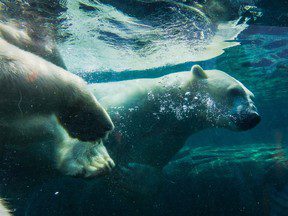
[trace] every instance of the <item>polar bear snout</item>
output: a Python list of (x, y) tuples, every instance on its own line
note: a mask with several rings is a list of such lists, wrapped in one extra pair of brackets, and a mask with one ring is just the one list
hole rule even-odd
[(261, 119), (261, 116), (255, 111), (251, 111), (253, 112), (249, 112), (241, 113), (239, 117), (237, 122), (236, 123), (237, 129), (243, 131), (248, 130), (253, 128), (260, 123)]

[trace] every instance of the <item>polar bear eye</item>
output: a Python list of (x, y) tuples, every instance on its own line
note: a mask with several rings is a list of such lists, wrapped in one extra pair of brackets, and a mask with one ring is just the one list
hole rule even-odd
[(229, 94), (235, 96), (239, 96), (244, 95), (245, 92), (244, 91), (242, 88), (234, 87), (232, 88), (230, 88), (228, 92)]

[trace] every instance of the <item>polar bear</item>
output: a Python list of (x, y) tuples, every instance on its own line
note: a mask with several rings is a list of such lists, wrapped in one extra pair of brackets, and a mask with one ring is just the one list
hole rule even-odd
[(143, 171), (146, 165), (162, 169), (171, 159), (184, 144), (187, 138), (192, 134), (206, 128), (217, 127), (225, 128), (236, 131), (242, 131), (250, 129), (256, 126), (260, 121), (260, 117), (254, 104), (254, 95), (241, 83), (226, 73), (218, 70), (208, 70), (204, 71), (200, 66), (196, 65), (192, 67), (191, 72), (181, 72), (168, 75), (155, 79), (141, 79), (117, 82), (95, 84), (91, 86), (92, 91), (109, 113), (115, 125), (115, 129), (107, 141), (106, 145), (116, 163), (128, 170), (139, 168)]
[[(55, 41), (47, 29), (41, 29), (40, 26), (34, 26), (26, 22), (22, 22), (10, 21), (8, 22), (0, 22), (0, 37), (4, 39), (8, 42), (23, 50), (27, 51), (42, 57), (48, 61), (53, 63), (58, 66), (67, 69), (56, 45)], [(44, 32), (46, 32), (46, 35), (41, 37), (38, 35), (40, 30), (34, 30), (38, 27), (39, 28)]]
[(9, 212), (7, 205), (6, 207), (5, 203), (1, 198), (0, 200), (0, 215), (3, 216), (11, 216), (10, 211)]
[(26, 40), (22, 41), (23, 34), (18, 37), (19, 30), (10, 30), (2, 24), (0, 26), (0, 141), (1, 145), (23, 147), (29, 144), (35, 143), (39, 143), (41, 138), (46, 138), (55, 143), (55, 158), (58, 168), (65, 173), (69, 175), (82, 175), (86, 177), (94, 176), (111, 170), (114, 164), (102, 142), (109, 132), (113, 130), (114, 126), (109, 116), (103, 107), (99, 104), (94, 95), (89, 92), (86, 84), (82, 79), (30, 52), (21, 49), (23, 44)]

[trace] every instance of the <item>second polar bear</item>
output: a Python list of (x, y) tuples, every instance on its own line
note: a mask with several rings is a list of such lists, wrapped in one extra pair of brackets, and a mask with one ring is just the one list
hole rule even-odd
[[(85, 82), (80, 78), (32, 53), (23, 50), (13, 44), (21, 43), (21, 40), (14, 42), (17, 38), (10, 37), (7, 42), (7, 34), (17, 35), (17, 28), (16, 31), (6, 31), (6, 37), (3, 36), (2, 30), (0, 35), (0, 139), (1, 145), (22, 147), (28, 144), (39, 142), (39, 138), (51, 136), (55, 143), (55, 154), (57, 164), (60, 170), (70, 175), (83, 175), (87, 177), (97, 175), (111, 169), (114, 165), (113, 161), (110, 157), (103, 145), (102, 141), (113, 128), (113, 124), (109, 116), (93, 95), (88, 90)], [(4, 25), (1, 23), (1, 31)], [(45, 131), (43, 125), (46, 125)]]
[(220, 127), (232, 130), (239, 131), (247, 130), (256, 126), (260, 121), (260, 117), (254, 104), (254, 95), (244, 85), (234, 78), (224, 72), (217, 70), (203, 70), (200, 66), (194, 65), (191, 71), (175, 73), (155, 79), (141, 79), (107, 83), (94, 84), (91, 88), (101, 104), (106, 108), (112, 119), (115, 125), (115, 129), (109, 138), (106, 143), (113, 159), (120, 165), (125, 166), (130, 163), (134, 163), (132, 169), (137, 168), (136, 163), (140, 164), (139, 169), (145, 168), (144, 164), (154, 167), (163, 168), (180, 149), (190, 135), (206, 128)]

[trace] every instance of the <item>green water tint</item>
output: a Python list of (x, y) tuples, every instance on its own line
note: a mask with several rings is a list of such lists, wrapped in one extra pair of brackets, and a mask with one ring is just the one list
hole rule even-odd
[[(64, 20), (61, 24), (65, 27), (59, 30), (59, 34), (68, 36), (63, 42), (59, 44), (59, 49), (69, 70), (75, 73), (106, 72), (112, 71), (117, 72), (128, 70), (143, 70), (195, 61), (206, 60), (221, 55), (224, 51), (222, 50), (239, 44), (232, 40), (242, 31), (248, 26), (244, 23), (237, 25), (238, 20), (235, 16), (233, 21), (216, 24), (197, 8), (170, 1), (155, 1), (149, 4), (141, 1), (82, 1), (79, 8), (79, 1), (67, 0), (67, 11), (60, 16)], [(83, 8), (83, 4), (92, 8), (90, 10)], [(78, 64), (79, 60), (82, 64)]]
[(249, 144), (233, 146), (224, 146), (220, 147), (214, 146), (209, 146), (186, 149), (185, 148), (179, 152), (181, 158), (176, 160), (165, 168), (166, 170), (171, 169), (170, 174), (176, 178), (183, 175), (192, 176), (206, 176), (217, 175), (218, 178), (225, 177), (231, 177), (235, 175), (235, 167), (239, 168), (243, 171), (260, 172), (263, 174), (275, 170), (286, 172), (288, 173), (288, 164), (287, 149), (280, 144), (274, 144), (258, 143), (256, 144)]
[(262, 100), (273, 100), (287, 98), (288, 57), (288, 42), (287, 38), (288, 32), (288, 27), (249, 26), (249, 29), (240, 35), (239, 41), (241, 42), (241, 46), (233, 47), (229, 49), (221, 56), (215, 60), (215, 67), (227, 72), (238, 79), (247, 86), (248, 86), (255, 95)]

